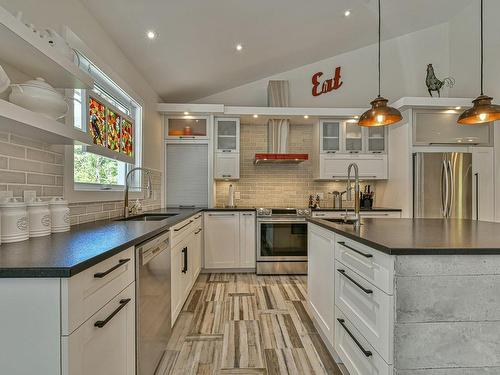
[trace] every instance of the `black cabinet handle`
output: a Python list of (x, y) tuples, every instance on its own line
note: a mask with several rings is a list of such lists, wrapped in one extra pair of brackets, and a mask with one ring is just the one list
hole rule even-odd
[(337, 319), (342, 326), (358, 347), (363, 353), (366, 357), (368, 357), (372, 356), (372, 352), (364, 349), (363, 347), (360, 343), (355, 337), (349, 330), (346, 326), (345, 324), (345, 320), (339, 318)]
[(106, 271), (104, 272), (99, 272), (94, 274), (94, 278), (102, 278), (106, 276), (118, 268), (122, 266), (131, 260), (130, 258), (125, 258), (127, 259), (120, 259), (118, 264), (112, 267)]
[(364, 287), (348, 275), (347, 275), (345, 270), (341, 269), (337, 269), (337, 271), (345, 277), (355, 285), (359, 288), (365, 293), (368, 294), (372, 294), (373, 292), (373, 290), (364, 288)]
[(202, 215), (197, 215), (199, 216), (194, 217), (195, 220), (200, 218)]
[(199, 230), (194, 233), (195, 234), (197, 234), (201, 232), (202, 231), (201, 227)]
[(346, 243), (342, 241), (343, 242), (336, 242), (339, 244), (361, 255), (367, 258), (371, 258), (374, 256), (371, 254), (364, 253), (347, 245), (346, 244)]
[(94, 325), (95, 327), (99, 328), (103, 328), (115, 315), (119, 313), (120, 310), (124, 308), (130, 300), (132, 299), (128, 298), (127, 299), (123, 299), (119, 301), (120, 305), (104, 320), (96, 321)]
[(192, 220), (190, 220), (189, 223), (187, 223), (179, 228), (174, 229), (175, 232), (182, 230), (184, 228), (189, 225), (194, 221)]
[(183, 255), (183, 259), (184, 259), (183, 263), (182, 273), (187, 273), (188, 269), (188, 256), (187, 251), (188, 253), (188, 249), (186, 246), (182, 251)]

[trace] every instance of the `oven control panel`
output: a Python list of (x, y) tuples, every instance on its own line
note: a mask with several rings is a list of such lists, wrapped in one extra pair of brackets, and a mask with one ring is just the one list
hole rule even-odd
[(300, 217), (309, 216), (312, 212), (308, 209), (280, 208), (257, 208), (257, 216), (261, 217), (284, 216), (298, 216)]

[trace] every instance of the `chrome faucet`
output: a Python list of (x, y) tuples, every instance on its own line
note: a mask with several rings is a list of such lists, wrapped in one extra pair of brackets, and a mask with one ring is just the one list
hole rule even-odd
[(148, 178), (147, 184), (146, 187), (146, 199), (151, 198), (152, 194), (152, 188), (151, 171), (147, 169), (141, 167), (138, 167), (131, 169), (127, 174), (125, 178), (125, 185), (124, 208), (124, 216), (125, 218), (129, 217), (130, 213), (129, 204), (129, 183), (128, 185), (129, 176), (134, 172), (138, 170), (140, 170), (144, 171)]
[(358, 229), (360, 226), (360, 196), (359, 173), (359, 169), (357, 163), (351, 163), (348, 167), (348, 175), (346, 191), (348, 192), (346, 197), (348, 201), (352, 201), (352, 189), (351, 182), (351, 169), (354, 168), (355, 181), (354, 190), (355, 195), (354, 196), (355, 204), (354, 217), (349, 220), (353, 222), (355, 228)]

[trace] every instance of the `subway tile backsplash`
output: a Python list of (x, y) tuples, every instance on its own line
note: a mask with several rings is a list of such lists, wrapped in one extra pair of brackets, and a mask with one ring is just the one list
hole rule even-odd
[[(224, 206), (227, 201), (229, 185), (233, 184), (236, 192), (240, 192), (241, 199), (234, 201), (239, 206), (262, 207), (307, 207), (309, 194), (323, 193), (322, 207), (328, 208), (333, 206), (333, 198), (328, 193), (335, 190), (344, 191), (346, 186), (344, 182), (335, 182), (315, 181), (313, 177), (313, 164), (311, 160), (297, 164), (270, 164), (254, 165), (254, 153), (267, 152), (267, 126), (242, 124), (240, 130), (240, 179), (236, 181), (217, 181), (216, 186), (216, 206)], [(313, 151), (313, 127), (309, 125), (291, 125), (289, 136), (289, 153), (307, 153), (311, 159)], [(352, 202), (345, 202), (344, 207), (352, 206)]]
[[(14, 197), (22, 198), (25, 190), (36, 191), (37, 197), (44, 199), (63, 196), (64, 158), (63, 153), (54, 151), (50, 146), (37, 140), (17, 136), (17, 135), (0, 132), (0, 191), (11, 191)], [(70, 203), (70, 220), (72, 225), (100, 220), (117, 218), (123, 216), (123, 201), (109, 201), (108, 202)], [(141, 200), (144, 210), (148, 210), (160, 208), (161, 171), (152, 171), (153, 188), (156, 194), (153, 199)]]

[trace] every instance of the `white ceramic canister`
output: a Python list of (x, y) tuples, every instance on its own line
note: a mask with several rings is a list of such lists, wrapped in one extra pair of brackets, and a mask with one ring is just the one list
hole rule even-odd
[(8, 243), (26, 240), (29, 238), (29, 221), (27, 213), (26, 204), (14, 198), (9, 198), (0, 204), (1, 243)]
[(51, 231), (51, 213), (49, 209), (49, 203), (38, 199), (36, 201), (32, 201), (27, 203), (27, 207), (29, 222), (29, 237), (39, 237), (43, 236), (50, 235)]
[(63, 198), (53, 198), (49, 203), (50, 210), (51, 214), (51, 222), (52, 226), (51, 233), (65, 232), (70, 230), (70, 217), (69, 219), (70, 212), (67, 201), (63, 200)]

